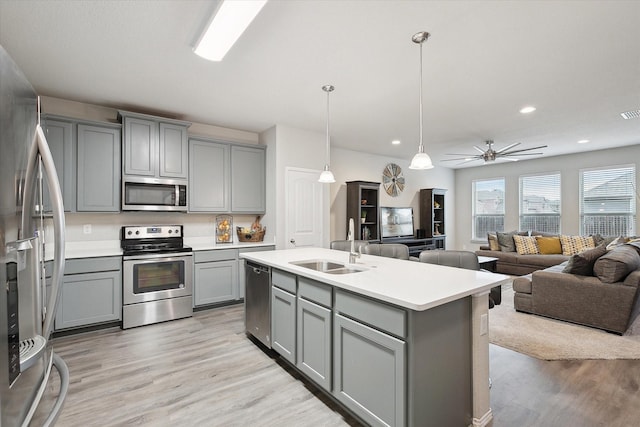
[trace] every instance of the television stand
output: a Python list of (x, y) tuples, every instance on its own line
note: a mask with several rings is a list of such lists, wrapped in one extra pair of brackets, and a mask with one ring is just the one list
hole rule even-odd
[(439, 235), (432, 237), (419, 239), (411, 237), (397, 237), (383, 238), (381, 242), (383, 244), (403, 244), (408, 246), (409, 250), (410, 256), (418, 256), (422, 251), (426, 250), (445, 249), (445, 235)]

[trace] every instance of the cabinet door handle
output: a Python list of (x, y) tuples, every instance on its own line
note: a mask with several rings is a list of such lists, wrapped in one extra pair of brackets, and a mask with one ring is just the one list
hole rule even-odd
[(296, 242), (294, 238), (292, 238), (291, 237), (290, 242), (293, 246), (296, 246)]

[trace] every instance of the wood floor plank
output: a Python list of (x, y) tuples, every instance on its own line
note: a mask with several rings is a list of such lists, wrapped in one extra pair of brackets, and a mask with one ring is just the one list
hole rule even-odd
[[(307, 381), (300, 381), (300, 374), (284, 362), (257, 347), (244, 333), (243, 305), (196, 312), (191, 318), (126, 330), (110, 329), (57, 338), (53, 341), (55, 350), (69, 366), (71, 383), (66, 403), (57, 425), (61, 427), (128, 426), (360, 426), (358, 422)], [(492, 345), (490, 349), (492, 386), (491, 401), (495, 427), (530, 426), (635, 427), (640, 417), (640, 361), (623, 360), (543, 361)], [(60, 382), (54, 374), (34, 424), (40, 425), (56, 394)]]

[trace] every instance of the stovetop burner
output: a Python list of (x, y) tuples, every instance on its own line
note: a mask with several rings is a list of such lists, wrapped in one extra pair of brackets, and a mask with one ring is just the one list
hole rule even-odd
[(183, 226), (179, 225), (164, 226), (123, 226), (121, 232), (121, 246), (124, 255), (134, 255), (156, 253), (162, 253), (191, 252), (191, 248), (183, 245)]

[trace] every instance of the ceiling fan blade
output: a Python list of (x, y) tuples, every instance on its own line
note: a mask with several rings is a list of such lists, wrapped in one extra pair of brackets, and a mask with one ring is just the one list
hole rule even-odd
[(504, 152), (520, 144), (521, 143), (517, 142), (512, 144), (511, 144), (501, 149), (496, 151), (497, 154), (503, 153)]
[(479, 147), (475, 145), (473, 147), (479, 152), (483, 154), (485, 153), (485, 151)]
[(505, 155), (503, 154), (510, 154), (527, 151), (545, 148), (548, 146), (544, 145), (542, 146), (541, 146), (526, 148), (516, 150), (512, 150), (507, 152), (503, 152), (499, 154)]
[(545, 153), (537, 152), (535, 153), (511, 153), (501, 154), (500, 157), (519, 156), (525, 156), (538, 155), (542, 155)]

